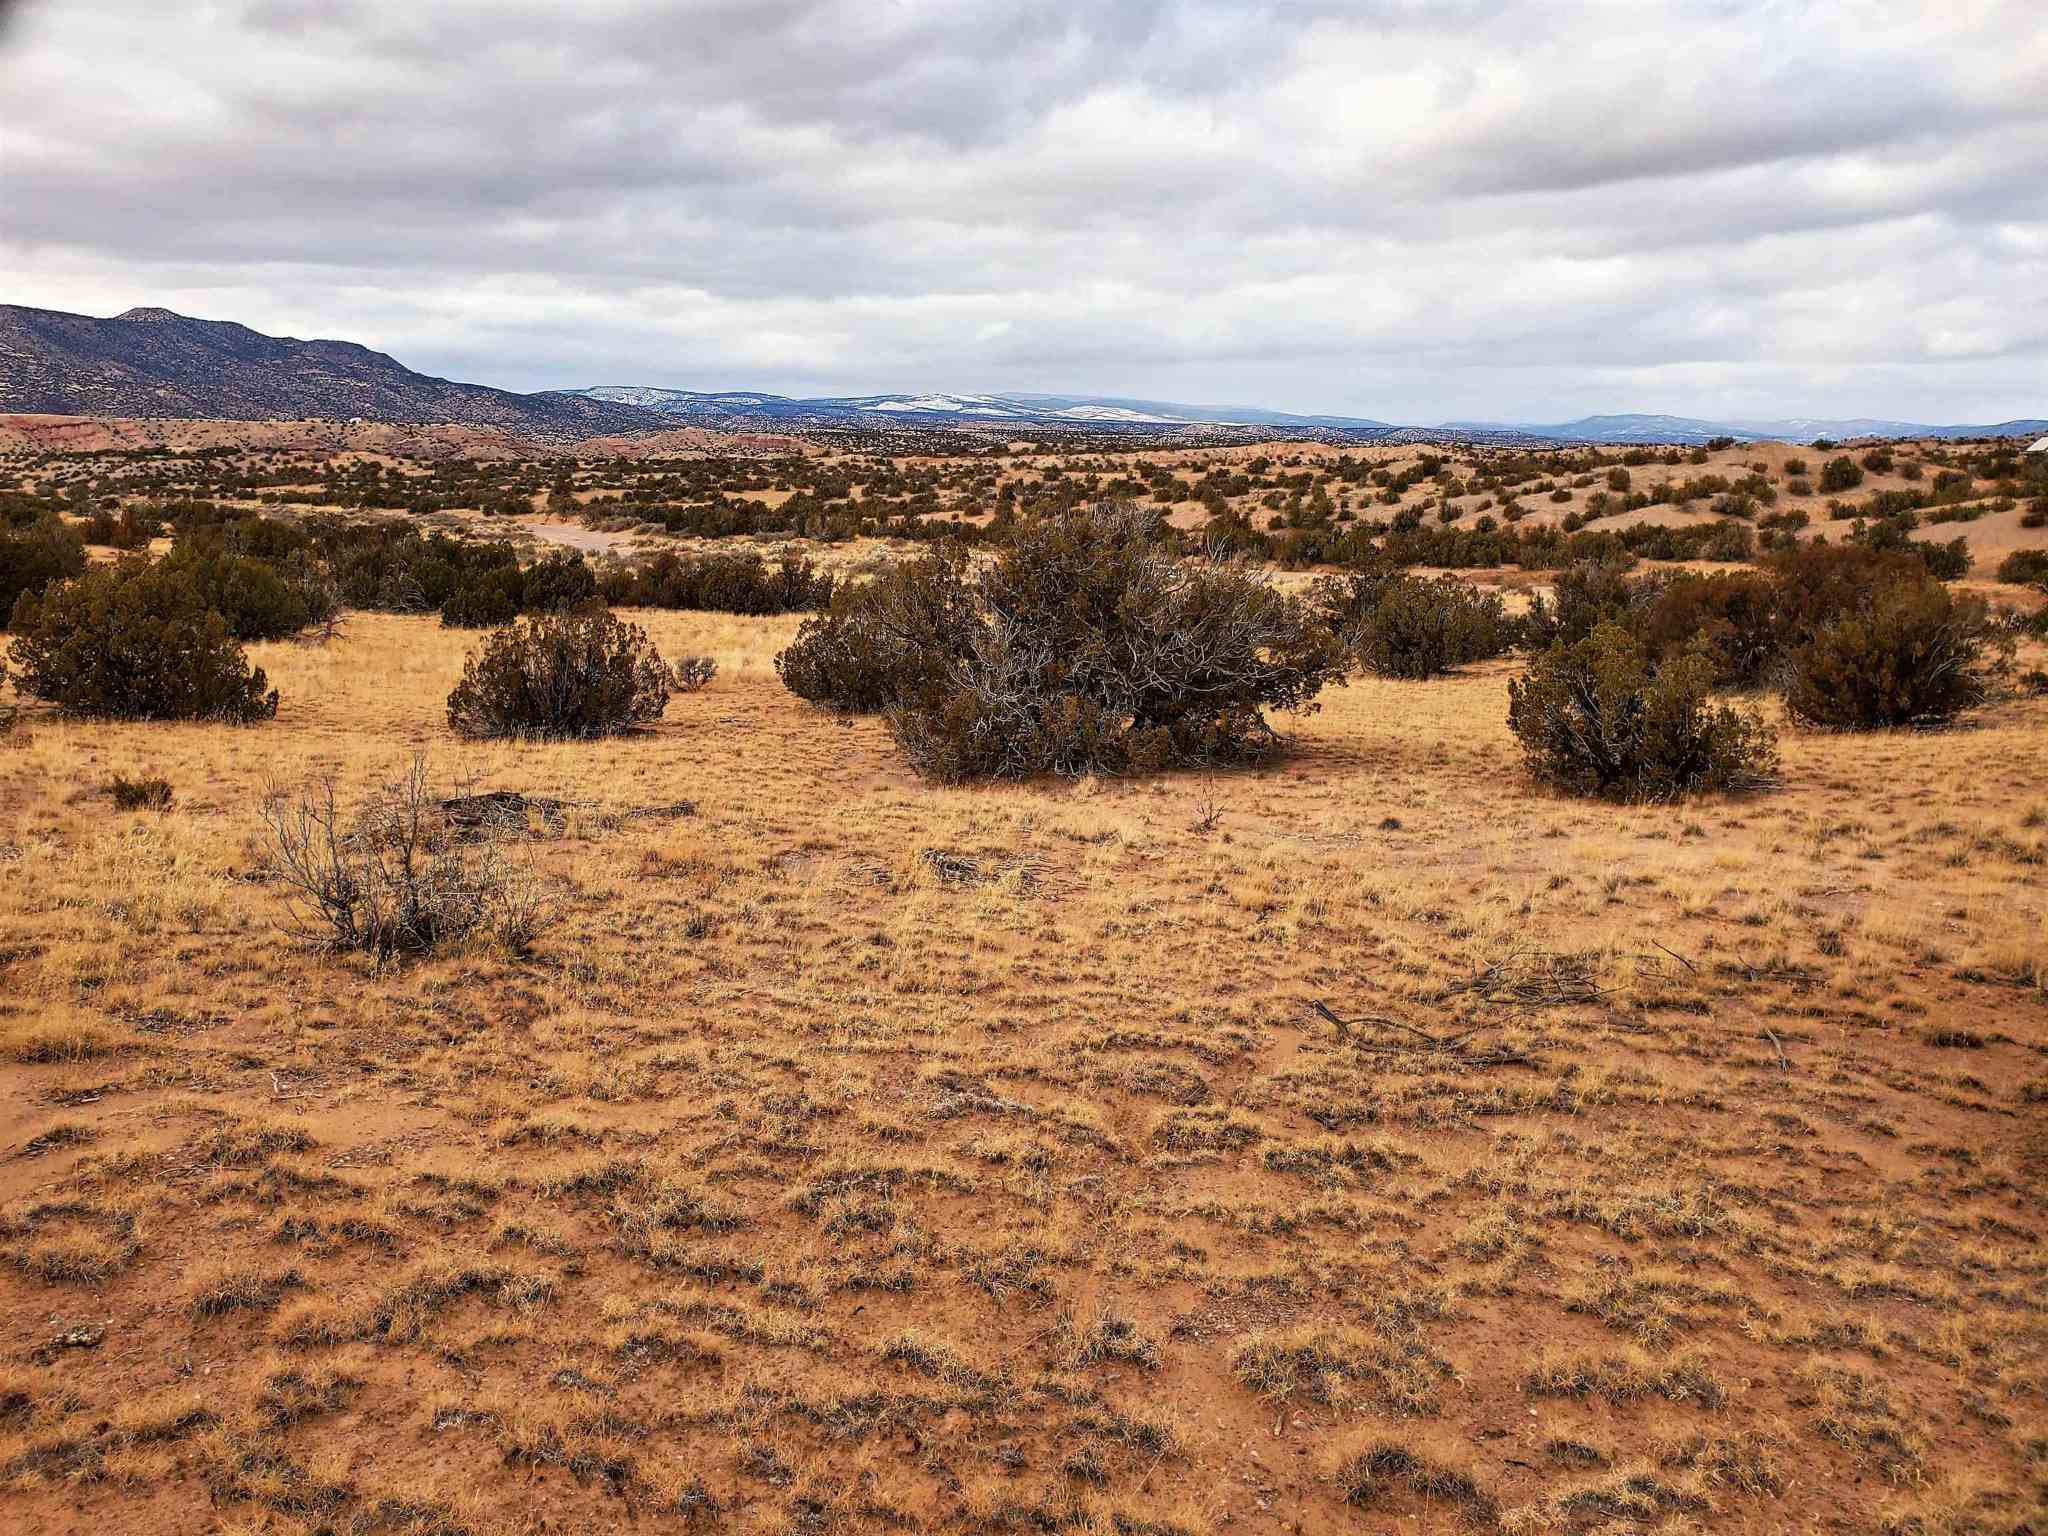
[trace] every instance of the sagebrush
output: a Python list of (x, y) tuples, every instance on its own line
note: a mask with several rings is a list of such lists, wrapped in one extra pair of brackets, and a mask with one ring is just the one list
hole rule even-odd
[(1787, 708), (1796, 719), (1821, 727), (1864, 729), (1942, 724), (1985, 699), (1989, 689), (1988, 650), (1991, 634), (1986, 607), (1978, 598), (1957, 596), (1932, 577), (1899, 577), (1868, 593), (1854, 609), (1821, 625), (1786, 658), (1784, 683)]
[(599, 605), (564, 613), (524, 619), (490, 637), (467, 661), (462, 680), (448, 697), (447, 719), (457, 734), (472, 738), (588, 739), (625, 732), (660, 718), (673, 693), (704, 686), (716, 670), (707, 658), (690, 658), (678, 670), (660, 657), (642, 629), (620, 620)]
[(1326, 622), (1361, 668), (1380, 676), (1421, 680), (1445, 674), (1460, 666), (1502, 655), (1514, 644), (1520, 629), (1507, 615), (1502, 597), (1450, 576), (1426, 579), (1401, 573), (1377, 572), (1321, 580), (1309, 594)]
[(1655, 668), (1640, 643), (1619, 625), (1602, 624), (1576, 645), (1559, 642), (1534, 659), (1527, 675), (1510, 683), (1509, 724), (1538, 777), (1569, 792), (1632, 801), (1664, 799), (1693, 792), (1755, 788), (1772, 781), (1777, 766), (1774, 734), (1755, 713), (1711, 701), (1714, 666), (1705, 656), (1690, 652)]
[(1253, 757), (1277, 741), (1266, 712), (1310, 709), (1317, 691), (1344, 675), (1343, 649), (1307, 604), (1277, 592), (1261, 575), (1241, 565), (1183, 560), (1168, 546), (1157, 514), (1107, 504), (1022, 524), (994, 562), (972, 572), (958, 551), (917, 563), (806, 628), (777, 664), (792, 690), (848, 708), (881, 707), (916, 771), (937, 779), (1022, 778), (1041, 773), (1120, 773)]

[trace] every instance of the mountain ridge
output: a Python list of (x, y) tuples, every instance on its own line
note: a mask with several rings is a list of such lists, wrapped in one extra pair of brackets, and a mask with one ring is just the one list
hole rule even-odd
[(1459, 420), (1430, 425), (1399, 425), (1367, 418), (1277, 412), (1255, 407), (1209, 407), (1124, 397), (1014, 392), (968, 395), (943, 392), (801, 398), (742, 391), (686, 391), (647, 386), (598, 386), (568, 392), (588, 398), (629, 401), (651, 410), (704, 422), (764, 418), (819, 424), (884, 417), (925, 423), (1014, 421), (1081, 425), (1266, 426), (1295, 430), (1325, 429), (1415, 439), (1417, 434), (1470, 435), (1549, 442), (1699, 444), (1724, 436), (1740, 441), (1809, 442), (1816, 438), (2025, 436), (2048, 430), (2048, 420), (2028, 418), (1993, 424), (1939, 425), (1874, 418), (1812, 418), (1716, 420), (1655, 413), (1620, 413), (1590, 416), (1559, 423)]
[(792, 397), (749, 391), (687, 391), (644, 386), (595, 386), (566, 392), (586, 398), (627, 403), (673, 415), (698, 418), (750, 412), (782, 418), (830, 419), (880, 417), (921, 423), (1014, 421), (1031, 424), (1186, 426), (1266, 426), (1372, 431), (1395, 431), (1394, 424), (1366, 418), (1288, 413), (1247, 406), (1214, 407), (1125, 397), (1028, 392), (966, 393), (911, 391), (858, 396)]
[(421, 375), (387, 355), (355, 342), (268, 336), (234, 321), (201, 320), (156, 307), (139, 307), (107, 319), (17, 305), (0, 305), (0, 410), (19, 413), (193, 419), (365, 419), (405, 423), (448, 422), (558, 436), (659, 429), (674, 423), (638, 408), (557, 392), (528, 395)]
[(1124, 396), (1035, 392), (960, 393), (935, 391), (802, 398), (749, 390), (699, 391), (627, 384), (520, 393), (428, 376), (356, 341), (268, 336), (238, 322), (196, 319), (159, 306), (138, 306), (106, 319), (20, 305), (0, 305), (0, 411), (28, 414), (139, 418), (283, 420), (312, 419), (472, 425), (560, 438), (659, 432), (681, 424), (727, 431), (904, 427), (1049, 427), (1141, 432), (1156, 429), (1342, 434), (1346, 440), (1417, 442), (1699, 444), (1714, 440), (1806, 442), (1819, 438), (2037, 436), (2048, 432), (2048, 418), (1949, 426), (1879, 418), (1711, 419), (1655, 413), (1612, 413), (1553, 423), (1463, 420), (1412, 426), (1346, 415), (1282, 412), (1254, 406), (1207, 406)]

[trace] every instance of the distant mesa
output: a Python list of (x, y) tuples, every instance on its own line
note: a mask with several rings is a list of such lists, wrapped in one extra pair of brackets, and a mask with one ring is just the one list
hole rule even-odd
[(1628, 413), (1590, 416), (1560, 423), (1458, 421), (1445, 423), (1439, 430), (1450, 432), (1513, 433), (1544, 441), (1621, 444), (1700, 445), (1723, 437), (1739, 441), (1813, 442), (1818, 439), (2021, 437), (2048, 427), (2048, 420), (2028, 419), (1992, 424), (1941, 425), (1872, 418), (1806, 418), (1718, 421), (1658, 414)]

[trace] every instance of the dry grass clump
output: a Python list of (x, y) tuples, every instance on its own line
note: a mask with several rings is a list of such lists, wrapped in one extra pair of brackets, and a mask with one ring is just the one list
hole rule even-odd
[(1489, 1529), (1499, 1522), (1500, 1506), (1496, 1498), (1482, 1487), (1468, 1467), (1451, 1458), (1419, 1449), (1411, 1442), (1380, 1437), (1363, 1437), (1350, 1449), (1339, 1451), (1332, 1479), (1344, 1503), (1363, 1508), (1377, 1508), (1399, 1494), (1409, 1494), (1427, 1505), (1448, 1505), (1466, 1524)]
[(216, 1318), (237, 1311), (272, 1311), (286, 1295), (306, 1284), (298, 1269), (265, 1270), (231, 1260), (217, 1261), (201, 1273), (192, 1287), (187, 1305), (195, 1318)]
[(129, 1269), (141, 1253), (141, 1228), (135, 1211), (98, 1200), (72, 1199), (37, 1203), (0, 1217), (0, 1261), (47, 1284), (100, 1285)]
[(174, 795), (170, 781), (160, 776), (147, 776), (130, 777), (116, 773), (108, 782), (107, 793), (116, 809), (127, 811), (141, 810), (166, 811), (173, 805)]
[(1144, 1334), (1132, 1318), (1107, 1310), (1082, 1327), (1072, 1317), (1062, 1317), (1053, 1329), (1052, 1352), (1070, 1370), (1103, 1363), (1127, 1364), (1155, 1371), (1162, 1361), (1158, 1344)]
[(1626, 1354), (1598, 1356), (1564, 1351), (1547, 1352), (1523, 1374), (1523, 1390), (1534, 1396), (1571, 1397), (1599, 1397), (1618, 1405), (1652, 1396), (1713, 1409), (1726, 1401), (1727, 1393), (1710, 1360), (1698, 1351), (1684, 1351), (1667, 1360), (1658, 1359), (1639, 1349)]
[(1234, 1353), (1231, 1367), (1240, 1383), (1261, 1396), (1281, 1402), (1300, 1402), (1339, 1408), (1368, 1406), (1395, 1413), (1428, 1413), (1436, 1407), (1449, 1368), (1412, 1338), (1390, 1339), (1362, 1329), (1305, 1324), (1252, 1334)]
[(72, 1008), (58, 1006), (24, 1015), (0, 1016), (0, 1059), (31, 1065), (78, 1064), (132, 1052), (143, 1047), (144, 1042), (133, 1033), (81, 1013)]
[(1871, 1459), (1895, 1482), (1912, 1478), (1923, 1463), (1929, 1449), (1925, 1436), (1896, 1412), (1886, 1380), (1879, 1374), (1859, 1368), (1817, 1361), (1809, 1365), (1804, 1374), (1806, 1394), (1803, 1404), (1811, 1413), (1818, 1433)]

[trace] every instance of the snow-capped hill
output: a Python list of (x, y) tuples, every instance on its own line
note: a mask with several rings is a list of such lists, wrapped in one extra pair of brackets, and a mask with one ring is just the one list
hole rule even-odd
[(893, 422), (929, 425), (966, 421), (1119, 426), (1264, 426), (1384, 431), (1388, 424), (1361, 418), (1295, 415), (1250, 407), (1213, 407), (1111, 397), (1034, 394), (975, 394), (935, 391), (848, 397), (794, 398), (738, 391), (716, 393), (627, 386), (599, 386), (569, 392), (583, 397), (694, 418), (755, 416), (820, 424)]
[(681, 410), (700, 403), (740, 406), (749, 405), (766, 405), (786, 401), (785, 397), (760, 392), (736, 391), (710, 393), (635, 386), (598, 386), (566, 392), (586, 398), (602, 400), (660, 410)]
[(899, 414), (956, 415), (1015, 419), (1028, 415), (1011, 401), (995, 396), (938, 393), (914, 395), (864, 397), (830, 403), (846, 405), (856, 409)]
[(1730, 423), (1730, 430), (1772, 439), (1800, 442), (1821, 438), (1849, 439), (1864, 437), (1904, 437), (1937, 435), (1946, 430), (1925, 424), (1872, 418), (1832, 419), (1802, 417), (1763, 421), (1745, 421)]
[[(1626, 413), (1586, 417), (1562, 425), (1557, 432), (1575, 438), (1614, 442), (1647, 442), (1662, 443), (1696, 441), (1723, 436), (1743, 437), (1749, 435), (1709, 421), (1670, 415), (1646, 413)], [(1536, 431), (1551, 430), (1546, 428), (1531, 428)]]
[(1058, 413), (1063, 420), (1150, 424), (1161, 424), (1188, 420), (1138, 410), (1127, 407), (1097, 404), (1081, 404), (1063, 408)]

